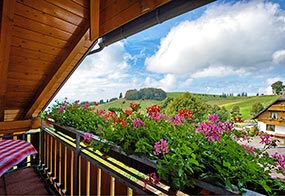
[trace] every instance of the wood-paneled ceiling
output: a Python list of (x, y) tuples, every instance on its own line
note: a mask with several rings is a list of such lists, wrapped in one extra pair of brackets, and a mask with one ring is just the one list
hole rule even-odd
[(0, 0), (0, 94), (0, 131), (10, 128), (13, 128), (12, 124), (18, 124), (19, 127), (29, 124), (29, 120), (36, 116), (45, 107), (76, 68), (96, 43), (98, 38), (103, 37), (140, 18), (165, 6), (168, 6), (164, 14), (183, 3), (190, 4), (189, 10), (205, 5), (214, 0), (186, 0), (188, 1), (177, 0), (173, 1), (169, 0)]

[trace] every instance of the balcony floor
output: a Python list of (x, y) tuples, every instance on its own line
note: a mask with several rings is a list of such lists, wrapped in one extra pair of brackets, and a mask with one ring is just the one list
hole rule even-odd
[(0, 195), (50, 195), (46, 188), (44, 183), (39, 176), (35, 171), (33, 168), (27, 168), (4, 174), (0, 179)]

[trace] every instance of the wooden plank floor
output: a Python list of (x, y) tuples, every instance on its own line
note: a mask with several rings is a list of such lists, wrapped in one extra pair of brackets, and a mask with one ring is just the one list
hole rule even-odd
[(49, 193), (46, 189), (43, 182), (36, 172), (35, 172), (33, 168), (25, 168), (27, 169), (18, 170), (10, 173), (6, 173), (5, 175), (0, 178), (0, 195), (49, 195)]

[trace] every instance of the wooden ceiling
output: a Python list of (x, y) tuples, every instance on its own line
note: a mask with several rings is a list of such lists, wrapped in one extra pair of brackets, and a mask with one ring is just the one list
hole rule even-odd
[[(96, 43), (97, 39), (161, 7), (172, 2), (169, 0), (0, 0), (0, 87), (0, 131), (5, 129), (30, 126), (30, 120), (40, 112), (49, 102), (53, 98), (60, 88)], [(199, 1), (195, 0), (193, 5), (193, 9), (201, 6), (210, 2), (212, 0)]]

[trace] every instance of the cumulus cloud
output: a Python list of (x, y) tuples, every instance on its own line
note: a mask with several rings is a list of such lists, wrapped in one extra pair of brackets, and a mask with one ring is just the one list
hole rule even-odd
[[(221, 4), (213, 6), (206, 10), (203, 16), (193, 21), (185, 21), (173, 28), (165, 38), (161, 39), (159, 50), (152, 56), (146, 59), (145, 63), (147, 70), (158, 73), (165, 73), (180, 74), (191, 73), (195, 77), (203, 77), (212, 76), (215, 68), (219, 65), (218, 69), (221, 71), (221, 76), (248, 71), (253, 71), (272, 64), (272, 56), (276, 51), (280, 51), (284, 47), (285, 39), (285, 17), (284, 10), (280, 9), (278, 4), (260, 1), (247, 1), (243, 2), (238, 2), (234, 4)], [(275, 60), (282, 57), (276, 55)]]
[(118, 42), (106, 48), (99, 53), (87, 57), (79, 67), (69, 79), (57, 96), (58, 99), (65, 97), (68, 97), (72, 99), (76, 99), (93, 101), (99, 101), (99, 99), (109, 99), (115, 96), (118, 97), (120, 92), (123, 92), (132, 86), (135, 83), (127, 81), (130, 77), (129, 70), (130, 66), (127, 62), (130, 56), (125, 50), (122, 42)]
[(277, 50), (279, 51), (274, 52), (272, 56), (273, 62), (276, 64), (285, 64), (285, 50)]

